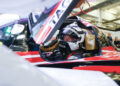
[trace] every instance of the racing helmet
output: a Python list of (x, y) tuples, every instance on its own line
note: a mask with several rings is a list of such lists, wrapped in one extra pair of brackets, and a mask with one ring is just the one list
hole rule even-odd
[(62, 32), (61, 33), (62, 37), (61, 41), (62, 40), (68, 44), (71, 51), (74, 51), (80, 49), (80, 44), (84, 42), (85, 34), (82, 29), (82, 28), (79, 27), (77, 23), (78, 22), (74, 22), (70, 24), (63, 28)]

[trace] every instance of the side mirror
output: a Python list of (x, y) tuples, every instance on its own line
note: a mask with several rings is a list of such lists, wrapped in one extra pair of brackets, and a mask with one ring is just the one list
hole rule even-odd
[(16, 34), (20, 34), (22, 31), (23, 33), (23, 31), (25, 27), (24, 25), (20, 24), (15, 24), (12, 29), (11, 34), (16, 35)]

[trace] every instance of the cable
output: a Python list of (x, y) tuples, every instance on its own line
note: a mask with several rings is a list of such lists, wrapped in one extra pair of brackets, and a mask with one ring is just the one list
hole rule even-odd
[(72, 13), (70, 13), (74, 16), (79, 15), (81, 12), (85, 14), (89, 13), (91, 10), (91, 8), (89, 2), (86, 0), (85, 0), (87, 3), (89, 7), (89, 8), (88, 12), (83, 11), (81, 7), (80, 8), (80, 12), (74, 14)]
[(88, 12), (83, 11), (80, 7), (81, 11), (82, 12), (85, 14), (89, 13), (91, 10), (91, 8), (89, 2), (86, 0), (85, 0), (87, 3), (89, 7), (89, 8)]

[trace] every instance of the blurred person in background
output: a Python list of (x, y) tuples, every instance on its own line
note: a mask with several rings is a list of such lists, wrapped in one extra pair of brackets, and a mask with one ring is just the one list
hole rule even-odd
[(107, 39), (108, 38), (112, 43), (113, 40), (111, 34), (112, 33), (108, 33)]
[(120, 42), (117, 36), (116, 36), (114, 41), (114, 45), (115, 44), (117, 48), (120, 48)]

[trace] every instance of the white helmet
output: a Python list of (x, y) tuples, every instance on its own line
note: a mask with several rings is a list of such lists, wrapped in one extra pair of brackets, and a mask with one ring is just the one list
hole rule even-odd
[[(79, 48), (79, 44), (84, 42), (85, 36), (85, 34), (82, 29), (78, 26), (77, 22), (74, 22), (70, 24), (63, 28), (62, 34), (65, 36), (63, 38), (67, 35), (75, 39), (76, 40), (70, 41), (66, 41), (68, 44), (72, 52), (73, 51), (80, 49)], [(63, 40), (65, 41), (64, 38)]]

